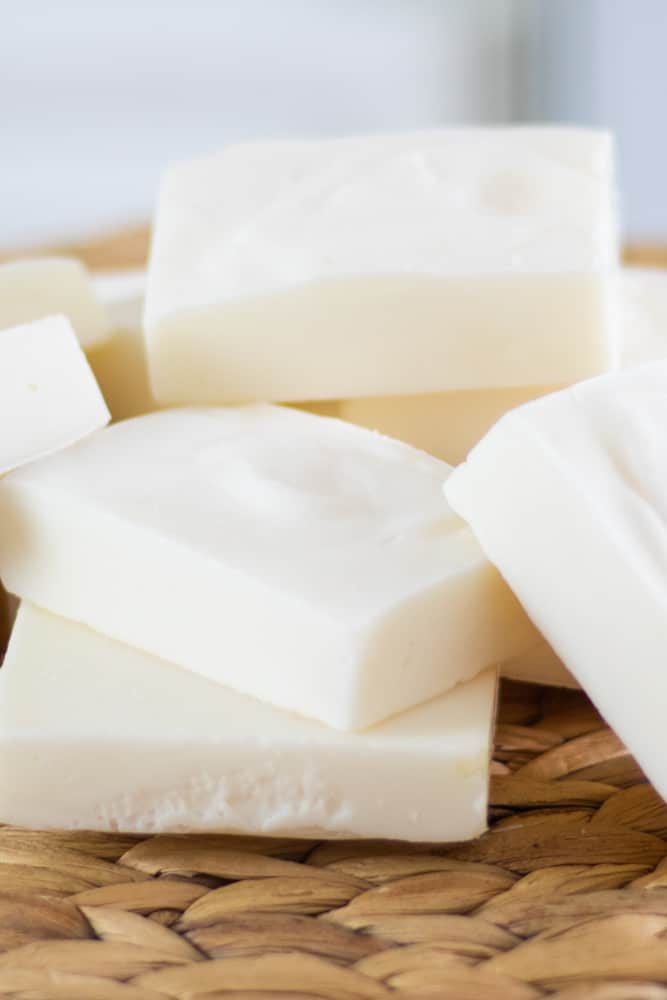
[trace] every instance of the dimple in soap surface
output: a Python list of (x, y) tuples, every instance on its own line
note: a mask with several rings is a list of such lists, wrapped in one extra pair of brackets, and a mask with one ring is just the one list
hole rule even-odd
[(444, 691), (483, 668), (522, 651), (534, 638), (533, 628), (467, 528), (450, 510), (441, 491), (450, 467), (427, 455), (349, 424), (283, 408), (260, 405), (247, 407), (174, 409), (124, 422), (59, 456), (10, 475), (0, 483), (0, 562), (7, 587), (25, 599), (254, 696), (344, 729), (361, 729)]

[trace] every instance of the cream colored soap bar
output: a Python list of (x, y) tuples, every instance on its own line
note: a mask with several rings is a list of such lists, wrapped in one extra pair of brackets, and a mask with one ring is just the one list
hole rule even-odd
[(95, 296), (88, 272), (79, 261), (69, 258), (47, 257), (21, 260), (0, 265), (0, 329), (21, 325), (50, 316), (63, 315), (70, 321), (84, 350), (88, 351), (108, 336), (107, 320), (103, 307)]
[(22, 605), (0, 680), (0, 821), (32, 827), (125, 831), (145, 834), (194, 831), (326, 837), (382, 837), (429, 841), (463, 840), (478, 835), (486, 826), (487, 785), (496, 683), (493, 669), (445, 695), (361, 734), (345, 734), (239, 694), (45, 612)]
[(339, 418), (396, 438), (432, 454), (453, 465), (463, 461), (471, 448), (506, 411), (553, 390), (553, 387), (534, 387), (525, 388), (465, 390), (423, 395), (364, 398), (339, 401), (335, 412)]
[(106, 309), (109, 319), (109, 334), (88, 355), (114, 420), (124, 419), (154, 411), (157, 407), (150, 389), (142, 324), (142, 317), (145, 283), (145, 272), (139, 270), (97, 275), (94, 280), (95, 291)]
[(258, 405), (246, 407), (174, 409), (122, 422), (61, 455), (12, 474), (0, 482), (0, 566), (5, 584), (22, 598), (278, 706), (316, 718), (341, 729), (361, 729), (441, 693), (485, 667), (522, 652), (534, 641), (534, 630), (464, 524), (449, 510), (441, 489), (450, 467), (402, 444), (341, 422), (280, 407)]
[(469, 521), (488, 557), (496, 564), (534, 621), (664, 797), (667, 793), (665, 730), (667, 631), (667, 485), (664, 473), (667, 463), (667, 360), (594, 379), (512, 411), (473, 449), (467, 461), (450, 478), (445, 489), (452, 506)]
[[(524, 403), (561, 388), (557, 384), (519, 388), (497, 388), (417, 395), (348, 399), (331, 404), (340, 418), (397, 438), (455, 465), (463, 461), (470, 450), (504, 413)], [(658, 270), (625, 268), (619, 273), (620, 351), (621, 364), (625, 366), (667, 357), (667, 273)]]
[(109, 413), (71, 325), (64, 317), (51, 317), (33, 323), (0, 331), (0, 474), (63, 448), (104, 426), (109, 421)]
[(149, 271), (145, 317), (149, 365), (155, 397), (162, 402), (292, 401), (565, 383), (608, 369), (615, 360), (613, 288), (617, 258), (612, 145), (607, 133), (569, 128), (522, 127), (451, 129), (330, 140), (256, 143), (232, 147), (217, 155), (176, 165), (165, 176), (159, 197)]

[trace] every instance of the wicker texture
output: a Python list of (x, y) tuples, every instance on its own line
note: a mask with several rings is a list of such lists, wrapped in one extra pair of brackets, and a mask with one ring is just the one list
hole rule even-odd
[(374, 842), (311, 842), (225, 836), (167, 836), (144, 839), (114, 834), (46, 833), (0, 828), (0, 996), (34, 1000), (104, 1000), (324, 998), (335, 1000), (430, 996), (472, 1000), (522, 1000), (552, 994), (564, 1000), (667, 1000), (667, 932), (667, 808), (644, 780), (633, 761), (581, 692), (565, 692), (509, 683), (503, 685), (493, 767), (490, 832), (475, 842), (457, 845), (420, 845)]
[[(477, 841), (458, 845), (420, 845), (374, 842), (312, 842), (217, 836), (135, 838), (121, 835), (39, 832), (0, 827), (0, 996), (26, 1000), (359, 1000), (431, 997), (447, 1000), (524, 1000), (549, 995), (565, 1000), (667, 1000), (667, 908), (667, 808), (643, 778), (635, 763), (582, 694), (505, 682), (500, 700), (491, 790), (491, 830)], [(137, 229), (73, 249), (93, 268), (141, 265), (147, 243), (145, 230)], [(630, 249), (631, 263), (667, 264), (663, 248)]]

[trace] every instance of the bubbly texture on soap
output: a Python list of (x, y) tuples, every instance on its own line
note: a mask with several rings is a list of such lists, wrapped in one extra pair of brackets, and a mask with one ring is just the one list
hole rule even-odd
[(402, 444), (341, 422), (281, 407), (260, 406), (174, 409), (119, 423), (54, 459), (35, 464), (0, 481), (0, 562), (6, 586), (23, 598), (244, 692), (343, 729), (361, 729), (442, 692), (485, 667), (519, 653), (534, 640), (534, 629), (461, 520), (452, 513), (441, 492), (450, 467)]
[(667, 797), (667, 769), (663, 752), (667, 679), (664, 667), (667, 650), (667, 486), (664, 471), (667, 464), (667, 360), (596, 378), (526, 405), (505, 416), (480, 443), (445, 485), (450, 504), (469, 522), (483, 548), (525, 606), (526, 611), (627, 746), (661, 794)]
[(63, 317), (50, 317), (32, 323), (0, 331), (0, 474), (63, 448), (101, 428), (109, 422), (109, 412), (70, 323)]
[(45, 257), (13, 261), (0, 266), (0, 330), (57, 315), (63, 315), (70, 321), (84, 350), (88, 350), (105, 339), (108, 334), (107, 319), (103, 308), (95, 295), (89, 274), (81, 262), (73, 258), (55, 257)]
[(28, 605), (22, 605), (0, 680), (0, 821), (34, 827), (122, 831), (146, 834), (172, 832), (230, 832), (289, 836), (382, 837), (427, 841), (463, 840), (478, 835), (486, 826), (487, 785), (496, 684), (495, 671), (489, 670), (445, 695), (360, 734), (344, 733), (262, 703)]
[(159, 198), (149, 270), (145, 319), (149, 365), (155, 396), (159, 401), (225, 403), (262, 399), (291, 401), (565, 383), (608, 369), (615, 359), (613, 289), (618, 250), (614, 203), (613, 148), (607, 133), (569, 128), (519, 127), (451, 129), (339, 139), (253, 143), (229, 147), (220, 154), (175, 165), (165, 175)]

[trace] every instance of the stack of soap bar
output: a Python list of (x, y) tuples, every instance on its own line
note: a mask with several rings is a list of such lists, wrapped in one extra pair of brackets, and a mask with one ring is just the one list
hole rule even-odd
[(157, 408), (150, 389), (142, 325), (142, 318), (145, 281), (145, 274), (142, 270), (125, 272), (102, 274), (95, 277), (94, 282), (95, 291), (106, 309), (109, 317), (109, 335), (97, 344), (89, 354), (89, 358), (114, 420), (124, 419), (153, 411)]
[(108, 423), (110, 415), (72, 327), (64, 317), (51, 317), (21, 326), (0, 330), (0, 474), (67, 446)]
[(278, 706), (312, 716), (341, 729), (361, 729), (428, 699), (533, 644), (536, 634), (508, 588), (482, 554), (472, 534), (447, 506), (441, 489), (450, 467), (402, 444), (341, 422), (281, 407), (260, 406), (174, 409), (122, 422), (57, 456), (13, 473), (0, 482), (0, 563), (7, 588), (40, 606)]
[(97, 634), (83, 627), (23, 604), (0, 678), (0, 806), (2, 821), (43, 828), (71, 828), (149, 833), (192, 831), (218, 831), (301, 836), (406, 838), (412, 840), (461, 840), (475, 836), (485, 828), (488, 773), (495, 693), (495, 673), (492, 669), (445, 695), (361, 734), (343, 733), (269, 706)]
[(528, 613), (631, 751), (661, 794), (667, 797), (667, 769), (664, 752), (665, 706), (667, 699), (667, 479), (667, 361), (662, 361), (594, 379), (522, 407), (503, 417), (447, 482), (446, 493), (453, 507), (470, 522), (482, 546), (523, 603)]
[(88, 351), (107, 338), (109, 332), (106, 315), (102, 306), (95, 295), (88, 273), (78, 260), (67, 258), (48, 257), (15, 261), (0, 266), (0, 329), (21, 325), (50, 316), (63, 315), (69, 319), (84, 350)]
[(149, 365), (155, 397), (162, 402), (294, 401), (569, 383), (610, 367), (615, 359), (612, 325), (613, 274), (617, 262), (612, 143), (607, 133), (566, 128), (456, 129), (332, 140), (246, 144), (169, 169), (159, 197), (149, 271), (145, 317)]

